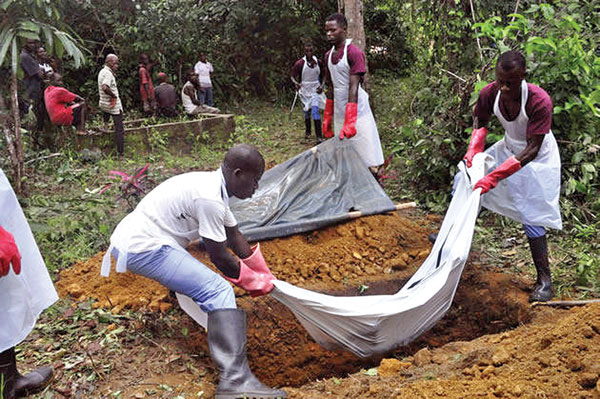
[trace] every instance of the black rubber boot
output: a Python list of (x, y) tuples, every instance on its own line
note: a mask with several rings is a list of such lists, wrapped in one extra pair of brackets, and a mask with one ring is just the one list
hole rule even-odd
[(532, 256), (537, 273), (537, 280), (532, 293), (529, 298), (529, 302), (546, 302), (553, 298), (554, 292), (552, 285), (548, 257), (548, 252), (546, 236), (536, 237), (538, 238), (528, 238)]
[(435, 244), (436, 241), (438, 236), (438, 233), (430, 233), (428, 236), (428, 240), (429, 240), (431, 244)]
[(311, 135), (311, 120), (310, 118), (306, 119), (305, 117), (305, 138), (306, 140), (310, 139)]
[(267, 399), (286, 398), (287, 394), (281, 390), (272, 389), (263, 384), (254, 376), (249, 367), (246, 355), (246, 314), (243, 310), (233, 309), (224, 309), (211, 312), (208, 316), (208, 344), (211, 356), (220, 373), (219, 383), (215, 395), (215, 399), (236, 399), (240, 398)]
[(322, 132), (322, 128), (321, 121), (320, 119), (318, 120), (314, 120), (315, 131), (317, 142), (318, 143), (320, 144), (321, 143), (325, 140), (324, 139)]
[(43, 367), (35, 370), (23, 376), (18, 372), (16, 364), (16, 357), (14, 347), (0, 353), (0, 380), (3, 384), (3, 389), (0, 390), (3, 394), (2, 399), (12, 399), (27, 396), (40, 391), (45, 388), (52, 379), (53, 373), (52, 367)]
[(20, 377), (16, 367), (16, 360), (14, 347), (13, 347), (1, 353), (0, 354), (0, 392), (2, 392), (4, 396), (0, 396), (3, 399), (12, 399), (16, 397), (14, 387), (16, 380)]

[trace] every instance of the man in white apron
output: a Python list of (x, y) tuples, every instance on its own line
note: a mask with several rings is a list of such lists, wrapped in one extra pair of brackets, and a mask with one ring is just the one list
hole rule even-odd
[(323, 109), (325, 105), (325, 96), (323, 93), (323, 70), (321, 62), (317, 57), (313, 55), (313, 48), (311, 43), (306, 43), (304, 47), (305, 55), (294, 64), (291, 73), (291, 79), (295, 86), (303, 106), (305, 125), (305, 139), (310, 139), (311, 133), (311, 118), (314, 122), (316, 139), (318, 143), (322, 143), (323, 139), (319, 109)]
[(33, 328), (40, 313), (54, 303), (58, 298), (44, 262), (15, 194), (2, 170), (0, 169), (0, 238), (0, 392), (4, 393), (2, 399), (11, 399), (29, 395), (42, 389), (50, 382), (53, 372), (52, 367), (43, 367), (35, 370), (24, 376), (18, 372), (15, 353), (15, 346), (24, 340)]
[[(287, 397), (284, 391), (271, 389), (260, 382), (249, 369), (246, 354), (246, 313), (237, 309), (233, 289), (226, 279), (256, 296), (268, 294), (273, 288), (272, 275), (257, 245), (252, 249), (240, 232), (227, 200), (232, 195), (242, 199), (250, 198), (258, 187), (258, 182), (264, 171), (264, 159), (254, 146), (239, 144), (228, 151), (220, 169), (212, 172), (191, 172), (172, 177), (155, 188), (143, 198), (134, 211), (121, 221), (111, 236), (111, 244), (104, 258), (101, 272), (105, 277), (110, 273), (111, 254), (117, 258), (117, 272), (129, 271), (156, 280), (171, 290), (189, 297), (208, 315), (208, 345), (213, 360), (220, 372), (220, 379), (215, 398), (230, 399), (242, 397), (279, 398)], [(225, 279), (204, 265), (185, 250), (189, 243), (200, 238), (215, 265), (224, 275)], [(236, 254), (237, 258), (228, 251), (228, 247)]]
[(474, 189), (481, 188), (483, 206), (500, 214), (522, 223), (529, 241), (531, 252), (538, 276), (529, 301), (548, 301), (554, 296), (548, 259), (548, 252), (545, 228), (563, 229), (559, 206), (561, 162), (556, 141), (551, 130), (552, 112), (553, 108), (551, 99), (543, 89), (525, 81), (526, 64), (522, 53), (510, 51), (501, 55), (496, 66), (496, 80), (481, 90), (474, 112), (474, 128), (465, 158), (469, 167), (473, 156), (484, 149), (487, 132), (486, 126), (493, 112), (505, 128), (505, 137), (484, 151), (494, 157), (493, 171), (477, 182)]
[[(323, 133), (326, 138), (333, 138), (334, 132), (339, 135), (340, 140), (347, 139), (351, 142), (364, 163), (376, 177), (378, 167), (384, 163), (383, 153), (376, 124), (369, 105), (369, 96), (361, 86), (362, 77), (366, 71), (364, 54), (359, 48), (351, 43), (352, 39), (346, 39), (347, 33), (347, 20), (342, 14), (334, 13), (327, 18), (325, 25), (328, 41), (334, 46), (325, 54), (326, 66), (327, 70), (325, 75), (328, 88), (333, 86), (333, 91), (327, 90), (327, 99), (323, 119)], [(332, 116), (334, 125), (332, 126)]]

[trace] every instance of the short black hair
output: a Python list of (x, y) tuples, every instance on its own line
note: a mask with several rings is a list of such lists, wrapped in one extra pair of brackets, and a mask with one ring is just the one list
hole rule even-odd
[(195, 70), (192, 68), (191, 68), (187, 70), (186, 75), (186, 79), (189, 80), (192, 76), (196, 74)]
[(326, 22), (330, 21), (334, 21), (339, 25), (345, 28), (347, 28), (347, 20), (345, 16), (343, 14), (339, 13), (333, 13), (326, 18)]
[(263, 157), (256, 146), (242, 143), (243, 144), (238, 144), (228, 150), (223, 161), (223, 168), (233, 170), (238, 168), (246, 172), (248, 171), (263, 172), (265, 167), (265, 162)]
[(498, 58), (497, 66), (501, 66), (502, 70), (508, 71), (513, 69), (516, 67), (520, 69), (524, 72), (526, 71), (526, 62), (525, 58), (522, 53), (518, 51), (510, 50), (500, 55), (499, 60)]

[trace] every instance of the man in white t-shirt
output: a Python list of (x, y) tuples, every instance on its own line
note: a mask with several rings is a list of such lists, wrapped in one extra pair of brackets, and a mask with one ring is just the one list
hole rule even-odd
[(211, 78), (213, 73), (213, 67), (211, 63), (206, 61), (206, 55), (203, 51), (199, 56), (200, 61), (195, 64), (194, 69), (199, 78), (200, 88), (198, 92), (198, 98), (201, 104), (204, 104), (210, 106), (214, 106), (212, 86)]
[[(228, 197), (250, 198), (258, 187), (258, 183), (264, 171), (264, 159), (255, 147), (240, 143), (228, 151), (220, 168), (211, 172), (191, 172), (175, 176), (162, 183), (144, 197), (135, 210), (121, 221), (111, 236), (111, 244), (102, 265), (102, 275), (109, 275), (111, 254), (117, 258), (117, 271), (129, 271), (154, 279), (173, 291), (189, 296), (208, 314), (208, 343), (212, 358), (220, 372), (220, 381), (215, 395), (220, 398), (256, 397), (267, 398), (287, 397), (284, 391), (271, 389), (260, 382), (249, 369), (246, 356), (246, 316), (244, 310), (237, 310), (233, 289), (225, 279), (248, 291), (252, 296), (265, 295), (273, 289), (273, 277), (257, 245), (252, 248), (240, 232), (228, 204)], [(184, 250), (189, 243), (201, 239), (212, 261), (225, 277), (221, 277)], [(228, 246), (238, 258), (228, 251)]]

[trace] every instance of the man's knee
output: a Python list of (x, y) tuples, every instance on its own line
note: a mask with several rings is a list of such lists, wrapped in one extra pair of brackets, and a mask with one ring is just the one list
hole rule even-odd
[(236, 308), (235, 295), (233, 288), (225, 279), (220, 276), (216, 276), (211, 285), (210, 292), (204, 292), (196, 297), (192, 297), (201, 307), (206, 312), (222, 309), (229, 309)]

